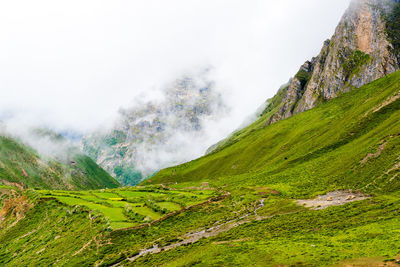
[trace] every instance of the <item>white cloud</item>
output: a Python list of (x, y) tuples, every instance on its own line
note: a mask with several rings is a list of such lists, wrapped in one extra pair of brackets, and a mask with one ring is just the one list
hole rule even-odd
[(203, 66), (214, 66), (216, 83), (234, 109), (231, 117), (214, 135), (214, 139), (222, 138), (236, 127), (295, 73), (304, 61), (318, 54), (324, 40), (332, 35), (335, 27), (350, 0), (254, 0), (250, 1), (238, 0), (73, 0), (66, 1), (52, 0), (14, 0), (0, 2), (0, 119), (15, 118), (25, 123), (46, 125), (57, 130), (71, 130), (84, 133), (96, 128), (115, 116), (120, 106), (127, 106), (142, 92), (156, 89), (180, 76), (182, 72)]

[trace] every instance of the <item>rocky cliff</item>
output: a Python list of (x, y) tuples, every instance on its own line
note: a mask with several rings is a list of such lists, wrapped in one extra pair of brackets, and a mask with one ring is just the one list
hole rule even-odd
[[(280, 92), (284, 90), (285, 94), (278, 106), (275, 102), (276, 111), (267, 120), (268, 125), (314, 107), (319, 103), (337, 96), (341, 93), (361, 86), (394, 72), (399, 69), (399, 45), (398, 41), (399, 25), (399, 1), (390, 0), (353, 0), (337, 27), (335, 32), (331, 39), (324, 42), (323, 47), (319, 55), (304, 63), (298, 72)], [(266, 107), (272, 111), (274, 107)]]

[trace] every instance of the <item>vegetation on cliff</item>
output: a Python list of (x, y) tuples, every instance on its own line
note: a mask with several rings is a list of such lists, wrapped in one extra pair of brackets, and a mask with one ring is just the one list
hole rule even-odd
[(393, 51), (397, 56), (398, 63), (400, 64), (400, 11), (400, 3), (397, 1), (393, 1), (392, 5), (392, 9), (390, 13), (386, 16), (385, 15), (386, 25), (386, 30), (388, 37), (388, 38), (391, 43), (393, 47)]

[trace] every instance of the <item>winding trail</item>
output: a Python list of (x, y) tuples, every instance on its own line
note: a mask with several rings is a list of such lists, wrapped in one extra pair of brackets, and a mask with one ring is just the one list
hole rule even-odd
[[(245, 219), (255, 214), (257, 220), (264, 219), (258, 215), (257, 212), (260, 208), (264, 207), (264, 199), (260, 199), (254, 206), (254, 210), (253, 211), (242, 216), (228, 221), (223, 223), (217, 222), (212, 227), (200, 229), (196, 231), (187, 233), (179, 237), (180, 241), (160, 248), (157, 244), (150, 248), (146, 248), (141, 250), (138, 254), (127, 259), (132, 262), (145, 255), (150, 254), (154, 254), (159, 253), (163, 251), (167, 251), (183, 245), (190, 244), (194, 243), (198, 241), (202, 238), (207, 238), (216, 236), (221, 233), (229, 230), (242, 224), (252, 221), (251, 219)], [(117, 264), (113, 266), (120, 266)]]

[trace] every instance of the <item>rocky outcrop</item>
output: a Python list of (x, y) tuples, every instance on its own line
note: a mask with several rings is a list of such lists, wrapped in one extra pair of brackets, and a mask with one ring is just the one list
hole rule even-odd
[(398, 1), (380, 0), (353, 0), (337, 27), (333, 37), (325, 42), (319, 55), (304, 64), (294, 78), (290, 81), (285, 95), (277, 111), (268, 119), (267, 124), (273, 123), (312, 108), (326, 100), (334, 98), (343, 92), (359, 87), (399, 70), (398, 55), (392, 41), (388, 38), (387, 19), (391, 14), (394, 5), (398, 5)]

